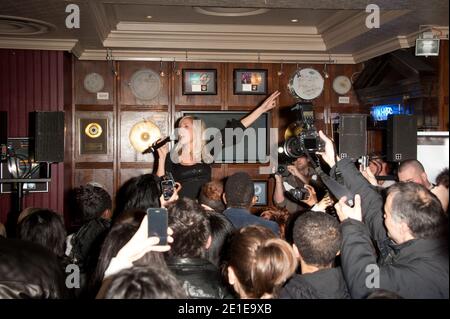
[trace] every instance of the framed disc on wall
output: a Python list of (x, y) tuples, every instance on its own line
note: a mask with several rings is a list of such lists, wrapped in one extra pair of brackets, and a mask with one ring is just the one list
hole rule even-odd
[(107, 139), (107, 132), (108, 126), (107, 119), (103, 118), (91, 119), (85, 118), (81, 118), (79, 123), (80, 127), (80, 154), (108, 154)]
[(140, 70), (134, 73), (130, 79), (129, 86), (132, 92), (135, 97), (141, 100), (151, 100), (155, 98), (159, 95), (161, 88), (161, 81), (159, 75), (151, 69), (143, 69), (145, 70)]

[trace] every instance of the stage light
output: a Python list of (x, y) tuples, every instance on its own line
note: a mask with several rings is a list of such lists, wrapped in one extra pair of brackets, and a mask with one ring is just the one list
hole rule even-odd
[(415, 55), (418, 56), (438, 56), (439, 54), (439, 49), (440, 39), (434, 36), (432, 32), (423, 32), (416, 41)]

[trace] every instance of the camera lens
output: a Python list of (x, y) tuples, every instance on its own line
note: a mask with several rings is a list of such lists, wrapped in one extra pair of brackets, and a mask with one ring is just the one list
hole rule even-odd
[(284, 150), (287, 155), (293, 158), (297, 158), (303, 155), (303, 152), (301, 144), (301, 140), (297, 137), (292, 137), (288, 139), (287, 139), (284, 145)]

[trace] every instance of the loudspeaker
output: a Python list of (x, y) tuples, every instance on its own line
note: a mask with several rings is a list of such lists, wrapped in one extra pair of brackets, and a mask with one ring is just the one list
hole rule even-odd
[(350, 158), (355, 162), (358, 158), (367, 154), (367, 115), (361, 114), (344, 114), (340, 116), (339, 123), (339, 156), (342, 158)]
[(32, 150), (33, 150), (34, 160), (37, 162), (64, 162), (64, 112), (32, 112), (30, 121), (31, 127), (31, 132), (34, 133), (34, 138)]
[(0, 145), (6, 145), (7, 143), (7, 123), (8, 125), (7, 116), (7, 112), (5, 111), (0, 111)]
[(386, 153), (388, 161), (397, 162), (410, 159), (417, 159), (417, 118), (413, 115), (390, 115), (387, 120), (386, 143)]

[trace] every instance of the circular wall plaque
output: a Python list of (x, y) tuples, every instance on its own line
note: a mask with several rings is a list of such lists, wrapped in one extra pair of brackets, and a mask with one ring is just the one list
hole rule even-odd
[(96, 73), (89, 73), (84, 79), (84, 87), (88, 92), (92, 93), (96, 93), (102, 90), (104, 86), (104, 80), (102, 76), (100, 74)]
[(132, 76), (129, 85), (131, 89), (134, 96), (139, 99), (144, 100), (151, 100), (158, 96), (161, 88), (161, 83), (160, 78), (158, 74), (152, 70), (148, 69), (144, 69), (136, 72)]
[(338, 94), (343, 95), (349, 92), (352, 86), (352, 84), (350, 80), (347, 76), (342, 75), (337, 77), (336, 77), (333, 82), (333, 90)]
[(317, 70), (310, 68), (298, 69), (291, 78), (288, 86), (290, 91), (293, 96), (302, 99), (307, 100), (311, 100), (318, 97), (322, 92), (324, 88), (324, 79), (321, 74)]

